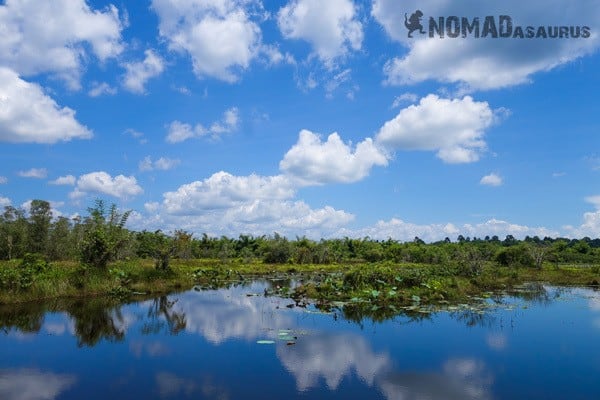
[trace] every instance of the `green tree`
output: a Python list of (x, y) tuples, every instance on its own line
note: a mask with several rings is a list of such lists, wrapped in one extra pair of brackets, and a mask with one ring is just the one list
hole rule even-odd
[(28, 223), (25, 217), (25, 213), (22, 209), (18, 209), (12, 206), (6, 206), (3, 213), (0, 218), (0, 257), (4, 259), (22, 258), (27, 251), (28, 239)]
[(127, 211), (123, 213), (118, 212), (116, 205), (113, 203), (107, 211), (102, 200), (96, 200), (94, 208), (88, 208), (89, 215), (84, 224), (84, 229), (83, 238), (80, 245), (79, 252), (80, 261), (84, 264), (103, 269), (107, 267), (108, 262), (116, 259), (119, 251), (125, 247), (130, 237), (129, 231), (124, 226), (129, 216), (131, 211)]
[(59, 217), (52, 225), (50, 229), (48, 244), (46, 247), (46, 255), (52, 260), (63, 260), (72, 259), (74, 255), (73, 249), (74, 249), (71, 232), (71, 224), (68, 218), (63, 217)]
[(35, 199), (31, 201), (29, 214), (28, 245), (28, 252), (46, 254), (52, 214), (50, 203), (48, 201)]

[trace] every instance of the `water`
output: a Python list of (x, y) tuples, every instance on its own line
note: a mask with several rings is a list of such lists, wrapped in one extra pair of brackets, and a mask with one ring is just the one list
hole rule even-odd
[[(483, 312), (464, 308), (427, 314), (415, 313), (380, 322), (354, 316), (354, 321), (345, 320), (342, 312), (320, 313), (313, 308), (288, 307), (292, 300), (263, 296), (267, 283), (255, 282), (250, 285), (211, 291), (193, 291), (127, 304), (104, 299), (64, 302), (15, 308), (0, 308), (0, 400), (97, 399), (343, 399), (600, 399), (600, 293), (587, 289), (540, 288), (533, 294), (528, 292), (487, 301), (489, 308)], [(262, 340), (275, 342), (271, 344), (257, 344)]]

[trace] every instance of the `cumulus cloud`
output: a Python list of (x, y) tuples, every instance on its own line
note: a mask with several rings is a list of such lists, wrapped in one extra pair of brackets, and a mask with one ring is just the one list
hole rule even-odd
[(451, 223), (429, 224), (415, 224), (397, 218), (393, 218), (388, 221), (379, 221), (374, 225), (359, 229), (352, 229), (344, 228), (338, 231), (335, 236), (340, 237), (346, 236), (359, 238), (368, 236), (374, 239), (385, 240), (389, 238), (401, 241), (411, 241), (416, 237), (429, 242), (443, 240), (447, 237), (454, 239), (459, 235), (474, 237), (496, 236), (501, 237), (512, 235), (517, 238), (524, 238), (525, 236), (554, 237), (560, 236), (559, 232), (542, 227), (530, 227), (496, 219), (492, 219), (478, 224), (470, 224), (456, 225)]
[(8, 183), (8, 179), (6, 177), (2, 176), (0, 176), (0, 184), (4, 184)]
[(503, 178), (497, 174), (496, 173), (492, 173), (490, 174), (485, 176), (481, 178), (480, 183), (481, 185), (492, 186), (501, 186), (503, 183)]
[[(406, 55), (392, 58), (385, 64), (384, 71), (387, 84), (398, 85), (412, 84), (428, 80), (434, 80), (445, 83), (455, 83), (469, 90), (501, 88), (530, 82), (535, 72), (548, 71), (597, 51), (600, 45), (600, 37), (597, 33), (600, 28), (600, 4), (594, 0), (583, 0), (576, 3), (554, 0), (549, 2), (509, 0), (495, 4), (473, 0), (467, 0), (459, 3), (433, 0), (408, 0), (400, 3), (395, 0), (373, 0), (372, 14), (376, 21), (380, 23), (391, 38), (405, 45), (409, 49)], [(514, 38), (500, 39), (448, 38), (433, 38), (415, 33), (413, 39), (408, 38), (403, 22), (405, 12), (421, 9), (425, 14), (422, 23), (428, 32), (429, 17), (463, 16), (472, 19), (479, 16), (482, 26), (485, 16), (506, 14), (509, 9), (514, 25), (533, 26), (578, 26), (589, 25), (593, 34), (588, 38), (570, 39), (524, 39)]]
[(145, 92), (145, 86), (148, 80), (161, 74), (164, 70), (164, 60), (152, 50), (150, 49), (145, 51), (145, 58), (143, 61), (123, 64), (126, 71), (123, 80), (124, 87), (131, 92), (141, 94)]
[(150, 156), (146, 156), (141, 162), (140, 160), (139, 167), (140, 171), (144, 171), (161, 170), (165, 171), (173, 168), (180, 164), (180, 160), (176, 159), (172, 159), (161, 157), (153, 162)]
[(22, 80), (12, 69), (0, 67), (0, 141), (19, 143), (55, 143), (59, 141), (68, 141), (75, 138), (89, 138), (93, 135), (90, 130), (78, 122), (75, 118), (75, 111), (67, 107), (61, 107), (51, 98), (47, 95), (39, 85)]
[(564, 227), (565, 231), (572, 237), (600, 237), (600, 195), (593, 196), (589, 196), (584, 199), (586, 202), (591, 204), (597, 209), (594, 211), (587, 212), (583, 214), (583, 221), (581, 225), (577, 227), (569, 226)]
[(3, 208), (7, 206), (11, 205), (11, 200), (9, 198), (0, 196), (0, 207)]
[(0, 35), (3, 39), (0, 43), (0, 63), (11, 68), (21, 75), (28, 76), (49, 72), (65, 80), (71, 88), (78, 88), (82, 61), (88, 58), (88, 49), (102, 62), (121, 53), (123, 48), (121, 37), (122, 26), (117, 8), (111, 5), (102, 10), (92, 10), (85, 0), (26, 1), (7, 0), (0, 7)]
[(222, 119), (214, 122), (207, 128), (201, 124), (192, 125), (178, 121), (173, 121), (168, 127), (168, 133), (166, 139), (167, 142), (172, 143), (178, 143), (190, 139), (210, 135), (214, 138), (216, 138), (223, 134), (233, 132), (238, 128), (239, 122), (239, 111), (236, 107), (232, 107), (224, 112)]
[(54, 180), (49, 182), (52, 185), (67, 185), (71, 186), (75, 185), (76, 181), (76, 177), (72, 175), (67, 175), (65, 176), (61, 176)]
[(395, 118), (385, 123), (377, 134), (375, 143), (392, 150), (414, 150), (437, 151), (437, 157), (448, 163), (468, 163), (478, 161), (486, 146), (484, 139), (485, 130), (491, 126), (496, 121), (496, 115), (487, 102), (476, 102), (469, 96), (459, 99), (444, 99), (436, 95), (430, 94), (420, 100), (419, 104), (410, 106), (401, 110)]
[(221, 209), (257, 200), (290, 199), (295, 192), (291, 184), (287, 178), (282, 176), (272, 176), (266, 177), (252, 174), (248, 176), (235, 176), (221, 170), (203, 181), (197, 181), (181, 186), (176, 192), (168, 192), (164, 194), (164, 205), (168, 213), (190, 215), (199, 214), (209, 210)]
[(47, 177), (48, 172), (47, 169), (43, 168), (32, 168), (28, 170), (19, 171), (17, 176), (28, 178), (42, 179)]
[(157, 229), (184, 229), (198, 233), (223, 234), (236, 236), (241, 233), (261, 235), (276, 232), (286, 235), (305, 234), (316, 238), (339, 229), (354, 219), (353, 215), (329, 206), (314, 209), (302, 201), (294, 201), (295, 188), (289, 178), (283, 175), (271, 176), (261, 176), (253, 174), (248, 176), (237, 176), (221, 171), (202, 181), (193, 182), (179, 187), (176, 191), (164, 193), (162, 203), (147, 203), (145, 207), (150, 216), (132, 215), (131, 223), (140, 228)]
[(199, 77), (213, 77), (228, 82), (234, 82), (238, 80), (240, 71), (248, 68), (251, 62), (257, 55), (261, 46), (261, 31), (257, 23), (252, 20), (254, 16), (253, 7), (260, 7), (260, 3), (253, 1), (227, 1), (217, 0), (213, 1), (193, 0), (184, 1), (174, 0), (152, 0), (152, 8), (159, 17), (159, 30), (160, 36), (167, 40), (170, 49), (187, 53), (191, 57), (195, 74)]
[(352, 0), (330, 0), (325, 2), (318, 0), (292, 0), (280, 10), (277, 16), (278, 25), (284, 37), (288, 39), (300, 39), (310, 43), (314, 53), (328, 68), (334, 66), (336, 59), (347, 55), (352, 51), (361, 50), (363, 35), (362, 25), (358, 17), (356, 7)]
[(388, 161), (386, 157), (377, 147), (369, 137), (353, 148), (351, 144), (345, 144), (337, 133), (330, 134), (324, 143), (318, 135), (307, 130), (301, 130), (298, 141), (285, 155), (280, 164), (280, 168), (284, 173), (297, 180), (303, 185), (322, 184), (336, 182), (348, 183), (358, 181), (367, 176), (374, 165), (385, 166)]
[(124, 200), (141, 194), (143, 190), (137, 183), (136, 177), (131, 176), (127, 177), (123, 175), (118, 175), (114, 177), (103, 171), (87, 173), (79, 177), (76, 183), (76, 188), (68, 195), (73, 199), (77, 199), (90, 194), (103, 194), (115, 197)]

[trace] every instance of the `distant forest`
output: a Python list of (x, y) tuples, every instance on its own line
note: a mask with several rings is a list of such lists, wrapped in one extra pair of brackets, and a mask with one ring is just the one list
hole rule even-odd
[(22, 259), (28, 254), (37, 254), (51, 261), (77, 261), (105, 268), (110, 261), (141, 258), (157, 259), (157, 266), (171, 258), (188, 259), (214, 259), (219, 262), (315, 264), (378, 262), (469, 265), (476, 268), (484, 263), (495, 263), (504, 266), (541, 268), (543, 264), (600, 264), (600, 239), (583, 238), (579, 239), (527, 237), (522, 241), (510, 235), (500, 238), (496, 236), (447, 238), (442, 241), (427, 243), (417, 237), (407, 243), (390, 239), (384, 240), (344, 238), (313, 240), (301, 236), (291, 240), (276, 233), (266, 236), (241, 235), (237, 238), (201, 236), (197, 237), (183, 229), (168, 233), (160, 231), (132, 231), (124, 227), (130, 212), (120, 213), (114, 205), (108, 207), (99, 199), (88, 211), (88, 216), (71, 219), (53, 216), (49, 202), (42, 200), (32, 200), (29, 210), (6, 206), (0, 217), (0, 260)]

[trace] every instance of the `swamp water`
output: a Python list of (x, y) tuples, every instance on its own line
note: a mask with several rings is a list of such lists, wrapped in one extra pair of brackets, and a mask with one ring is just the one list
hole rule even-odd
[(600, 399), (600, 292), (589, 289), (539, 287), (484, 300), (481, 306), (454, 306), (441, 311), (414, 310), (381, 322), (355, 314), (345, 317), (343, 311), (321, 312), (312, 307), (292, 307), (292, 300), (263, 294), (273, 283), (258, 282), (217, 290), (197, 290), (126, 304), (107, 299), (96, 299), (0, 308), (0, 400), (106, 399), (394, 399)]

